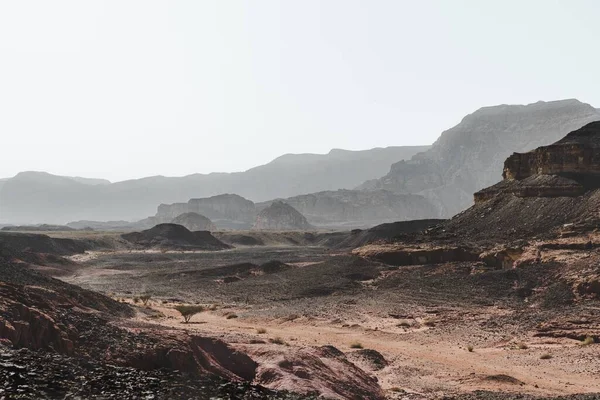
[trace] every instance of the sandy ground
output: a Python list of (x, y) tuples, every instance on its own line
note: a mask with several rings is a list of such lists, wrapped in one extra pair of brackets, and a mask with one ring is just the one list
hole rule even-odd
[[(281, 338), (290, 349), (329, 345), (334, 346), (351, 357), (358, 342), (365, 349), (375, 350), (382, 354), (388, 363), (382, 370), (371, 369), (369, 365), (353, 359), (360, 368), (377, 377), (379, 384), (392, 399), (400, 393), (413, 393), (415, 398), (432, 399), (443, 395), (484, 390), (541, 395), (559, 395), (581, 393), (600, 393), (600, 343), (584, 346), (579, 341), (563, 338), (534, 337), (534, 332), (523, 332), (502, 324), (518, 310), (494, 305), (425, 306), (408, 316), (386, 316), (364, 302), (364, 298), (356, 298), (358, 312), (342, 312), (340, 307), (327, 297), (316, 298), (317, 303), (335, 306), (330, 312), (308, 316), (291, 308), (289, 317), (282, 317), (270, 311), (271, 307), (286, 307), (281, 304), (217, 303), (217, 309), (196, 314), (189, 324), (184, 324), (178, 312), (173, 307), (180, 301), (158, 296), (147, 305), (155, 312), (141, 311), (131, 323), (141, 326), (165, 326), (220, 338), (243, 351), (261, 363), (269, 349), (276, 349), (281, 353), (281, 344), (270, 343), (272, 339)], [(100, 262), (61, 279), (95, 289), (94, 282), (100, 282), (107, 288), (129, 275), (128, 282), (157, 278), (153, 269), (163, 261), (152, 264), (125, 266), (119, 270), (114, 265)], [(297, 260), (290, 259), (288, 264), (299, 269), (320, 268), (321, 253), (307, 253)], [(252, 253), (235, 250), (219, 253), (198, 253), (198, 262), (213, 263), (212, 258), (201, 261), (199, 257), (258, 257)], [(107, 256), (100, 253), (89, 253), (73, 259), (83, 263)], [(490, 329), (480, 327), (494, 320), (500, 321), (497, 332), (490, 333)], [(133, 303), (133, 296), (121, 291), (114, 298)], [(164, 266), (169, 272), (184, 262), (180, 260)], [(288, 257), (287, 251), (277, 249), (278, 254)], [(220, 284), (210, 279), (208, 288)], [(118, 264), (131, 260), (116, 258)], [(188, 268), (205, 268), (193, 263)], [(236, 314), (237, 318), (226, 318), (230, 314)], [(382, 277), (396, 272), (383, 272)], [(541, 359), (548, 353), (552, 358)], [(424, 299), (430, 294), (423, 291)], [(401, 296), (393, 301), (403, 301)], [(364, 281), (365, 288), (371, 284)]]
[[(428, 397), (432, 395), (483, 390), (525, 393), (541, 395), (555, 395), (594, 392), (600, 392), (600, 381), (597, 377), (599, 362), (593, 366), (585, 364), (587, 359), (600, 357), (600, 345), (582, 346), (577, 341), (561, 339), (526, 339), (528, 349), (518, 349), (516, 341), (512, 339), (468, 351), (461, 338), (454, 335), (443, 335), (432, 342), (436, 328), (421, 328), (416, 331), (407, 330), (403, 332), (366, 328), (351, 321), (341, 322), (300, 318), (292, 321), (236, 318), (227, 319), (225, 314), (232, 313), (242, 315), (245, 310), (232, 308), (204, 312), (193, 317), (189, 324), (183, 324), (177, 311), (172, 306), (153, 302), (151, 308), (163, 314), (161, 318), (150, 318), (142, 314), (137, 317), (137, 321), (182, 329), (221, 338), (235, 337), (234, 344), (252, 355), (253, 342), (281, 338), (289, 345), (298, 347), (332, 345), (345, 352), (353, 352), (352, 344), (360, 343), (364, 348), (378, 350), (390, 364), (381, 370), (371, 372), (378, 378), (382, 388), (392, 393), (400, 389), (410, 393), (418, 393)], [(540, 356), (547, 353), (552, 354), (554, 358), (541, 361)], [(266, 333), (258, 333), (258, 328), (266, 329)]]

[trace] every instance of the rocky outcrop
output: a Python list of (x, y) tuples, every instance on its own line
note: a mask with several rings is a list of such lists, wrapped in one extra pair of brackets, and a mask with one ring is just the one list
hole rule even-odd
[(235, 194), (223, 194), (206, 198), (197, 198), (191, 199), (186, 203), (163, 204), (159, 205), (155, 218), (158, 223), (178, 223), (173, 220), (182, 214), (195, 213), (210, 219), (216, 228), (225, 229), (246, 229), (251, 227), (256, 215), (256, 208), (253, 202)]
[(160, 224), (152, 228), (139, 232), (131, 232), (120, 236), (127, 241), (143, 248), (154, 248), (180, 250), (221, 250), (230, 248), (232, 247), (222, 242), (206, 231), (202, 231), (192, 232), (180, 225), (172, 224)]
[(522, 180), (537, 175), (554, 175), (569, 178), (589, 189), (600, 188), (600, 122), (594, 122), (570, 133), (563, 139), (551, 145), (541, 147), (527, 153), (514, 153), (505, 162), (503, 176), (505, 180)]
[[(303, 214), (312, 225), (326, 228), (337, 227), (353, 228), (366, 227), (388, 222), (418, 219), (426, 217), (436, 213), (435, 207), (426, 199), (422, 196), (406, 194), (395, 194), (386, 190), (369, 191), (347, 190), (339, 190), (314, 193), (292, 197), (284, 200), (288, 204)], [(257, 206), (264, 207), (270, 203), (264, 203)]]
[(308, 230), (312, 228), (305, 217), (293, 207), (281, 201), (275, 201), (269, 206), (262, 210), (257, 216), (253, 229), (258, 230)]
[(216, 226), (212, 222), (211, 220), (202, 215), (193, 212), (189, 212), (180, 215), (171, 221), (171, 223), (181, 225), (191, 231), (211, 231), (216, 230)]
[(576, 197), (581, 196), (587, 191), (600, 188), (600, 122), (593, 122), (571, 133), (564, 138), (549, 146), (543, 146), (527, 153), (513, 153), (505, 162), (503, 175), (504, 181), (475, 193), (474, 197), (476, 203), (486, 201), (499, 194), (510, 194), (520, 197)]
[[(553, 143), (573, 131), (591, 122), (600, 120), (600, 112), (589, 105), (575, 100), (552, 101), (526, 105), (503, 105), (483, 108), (465, 117), (457, 126), (444, 132), (428, 151), (416, 155), (408, 161), (401, 161), (393, 165), (389, 173), (380, 179), (364, 183), (360, 188), (365, 190), (384, 189), (397, 193), (411, 193), (423, 195), (436, 205), (437, 212), (426, 217), (449, 217), (465, 209), (472, 204), (472, 194), (501, 180), (504, 160), (514, 152), (524, 152)], [(521, 156), (515, 156), (510, 160), (511, 168), (519, 178), (525, 178), (533, 168), (537, 173), (554, 174), (556, 166), (563, 171), (568, 163), (577, 168), (579, 157), (588, 157), (578, 150), (572, 152), (574, 147), (581, 148), (581, 144), (570, 144), (558, 158), (564, 160), (557, 165), (549, 160), (532, 161), (536, 156), (521, 160)], [(539, 171), (540, 161), (546, 168)]]

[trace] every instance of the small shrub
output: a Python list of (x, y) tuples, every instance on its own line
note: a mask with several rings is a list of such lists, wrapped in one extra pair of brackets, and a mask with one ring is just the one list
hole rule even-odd
[(208, 309), (211, 311), (216, 311), (218, 309), (218, 305), (217, 304), (214, 304), (210, 305)]
[(257, 328), (256, 330), (258, 334), (263, 334), (267, 333), (267, 330), (264, 328)]
[(350, 348), (355, 349), (363, 349), (363, 345), (359, 342), (354, 342), (350, 344)]
[(269, 339), (270, 342), (274, 344), (284, 345), (285, 343), (285, 341), (280, 337), (277, 337)]
[(133, 298), (133, 302), (136, 303), (136, 304), (140, 302), (140, 298), (138, 296), (134, 296)]
[(238, 318), (238, 315), (234, 313), (230, 313), (226, 315), (226, 319), (233, 319)]
[(474, 351), (474, 347), (472, 345), (468, 345), (470, 346), (467, 346), (467, 350), (470, 352), (473, 352)]
[(401, 322), (396, 326), (404, 328), (409, 328), (413, 325), (408, 321), (403, 321)]
[(435, 327), (436, 323), (437, 322), (433, 319), (427, 319), (423, 321), (423, 325), (427, 326), (428, 327)]
[(139, 298), (145, 306), (148, 303), (152, 296), (149, 294), (142, 294), (144, 295), (140, 295)]
[(526, 343), (522, 342), (518, 343), (517, 344), (517, 348), (521, 350), (525, 350), (528, 349), (528, 345)]
[(179, 311), (183, 318), (185, 323), (189, 323), (190, 319), (195, 315), (204, 311), (205, 310), (203, 306), (195, 305), (180, 305), (173, 307), (178, 311)]
[(588, 336), (580, 343), (584, 346), (587, 346), (595, 343), (595, 339), (593, 337), (589, 336)]
[(545, 353), (540, 356), (540, 359), (545, 360), (551, 359), (552, 357), (552, 355), (548, 353)]

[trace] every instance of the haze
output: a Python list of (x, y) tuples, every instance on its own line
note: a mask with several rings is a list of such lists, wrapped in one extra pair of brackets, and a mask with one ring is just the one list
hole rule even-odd
[(201, 1), (145, 1), (66, 2), (25, 1), (0, 3), (0, 130), (2, 138), (0, 177), (8, 177), (25, 170), (41, 170), (61, 175), (73, 175), (120, 180), (152, 175), (178, 176), (198, 172), (241, 171), (286, 153), (327, 152), (332, 148), (365, 149), (380, 146), (429, 144), (468, 113), (484, 105), (575, 98), (599, 106), (600, 98), (595, 83), (600, 66), (596, 50), (600, 29), (595, 20), (600, 8), (595, 1), (425, 1)]

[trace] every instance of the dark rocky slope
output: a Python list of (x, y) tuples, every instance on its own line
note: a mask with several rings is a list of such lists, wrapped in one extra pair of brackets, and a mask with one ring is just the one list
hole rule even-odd
[(180, 225), (174, 224), (159, 224), (152, 228), (141, 232), (133, 232), (120, 235), (123, 239), (133, 244), (142, 248), (150, 248), (188, 250), (221, 250), (230, 248), (232, 247), (222, 242), (213, 236), (207, 231), (202, 231), (192, 232)]
[(384, 189), (399, 193), (414, 193), (424, 195), (437, 206), (437, 212), (431, 216), (449, 217), (471, 206), (473, 193), (498, 182), (501, 178), (503, 161), (513, 152), (525, 152), (554, 142), (568, 133), (585, 125), (590, 122), (600, 120), (600, 112), (589, 105), (575, 100), (564, 100), (551, 102), (540, 102), (524, 106), (520, 105), (505, 105), (483, 108), (467, 116), (456, 126), (444, 132), (429, 150), (416, 155), (408, 161), (401, 161), (393, 165), (389, 173), (380, 179), (367, 182), (359, 188), (368, 190)]

